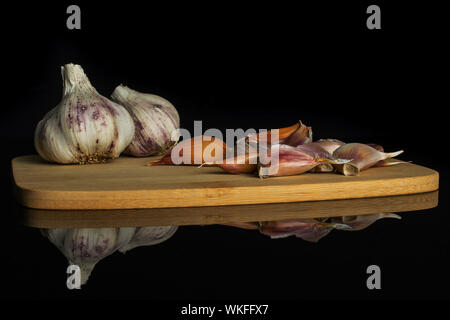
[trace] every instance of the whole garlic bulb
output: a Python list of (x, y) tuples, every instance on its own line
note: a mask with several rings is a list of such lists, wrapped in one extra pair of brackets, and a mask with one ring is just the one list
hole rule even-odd
[(64, 164), (75, 163), (96, 163), (111, 159), (117, 158), (131, 141), (134, 135), (134, 123), (129, 113), (121, 106), (100, 95), (91, 84), (80, 65), (68, 64), (62, 67), (63, 87), (63, 96), (61, 101), (55, 108), (48, 112), (38, 124), (35, 133), (35, 147), (40, 156), (48, 161)]
[(119, 249), (120, 252), (124, 253), (127, 251), (140, 246), (148, 246), (158, 244), (169, 239), (177, 230), (179, 226), (153, 226), (149, 227), (140, 227), (136, 228), (136, 232), (130, 242), (129, 242)]
[(141, 93), (120, 84), (114, 91), (111, 96), (112, 99), (126, 108), (133, 118), (136, 128), (133, 140), (124, 152), (130, 155), (141, 157), (164, 153), (174, 145), (178, 140), (177, 130), (180, 126), (180, 119), (177, 111), (173, 105), (165, 99), (156, 95)]
[(123, 227), (121, 228), (85, 228), (63, 229), (56, 228), (54, 229), (41, 229), (42, 234), (46, 236), (64, 255), (68, 259), (68, 263), (80, 266), (81, 276), (81, 285), (86, 283), (93, 269), (98, 262), (128, 243), (135, 234), (136, 228), (132, 227)]

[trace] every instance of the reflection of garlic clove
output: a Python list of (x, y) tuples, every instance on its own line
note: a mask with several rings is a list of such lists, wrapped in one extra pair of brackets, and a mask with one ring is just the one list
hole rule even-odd
[(81, 273), (81, 285), (86, 283), (93, 269), (98, 262), (128, 243), (133, 237), (136, 228), (130, 227), (122, 228), (93, 228), (59, 229), (41, 229), (42, 233), (61, 251), (68, 260), (69, 264), (79, 265)]
[(100, 95), (91, 84), (80, 65), (68, 64), (62, 67), (63, 85), (63, 96), (61, 101), (54, 109), (50, 110), (38, 124), (35, 133), (35, 147), (40, 156), (48, 161), (65, 164), (72, 163), (95, 163), (117, 158), (132, 140), (134, 133), (134, 125), (131, 117), (125, 108)]
[(165, 153), (178, 141), (173, 138), (178, 137), (176, 134), (180, 126), (180, 119), (177, 111), (173, 105), (165, 99), (156, 95), (141, 93), (119, 84), (115, 89), (111, 96), (112, 99), (126, 108), (132, 117), (135, 125), (135, 133), (132, 141), (124, 152), (126, 154), (141, 157)]
[(361, 171), (371, 167), (378, 163), (379, 161), (394, 157), (404, 152), (403, 150), (391, 153), (387, 153), (381, 152), (367, 145), (359, 143), (350, 143), (342, 146), (335, 150), (333, 154), (333, 158), (348, 159), (352, 161), (344, 164), (339, 164), (335, 166), (337, 170), (347, 176), (351, 176), (356, 175)]
[(260, 223), (260, 232), (274, 239), (289, 237), (293, 235), (304, 240), (311, 242), (317, 242), (334, 229), (338, 229), (342, 228), (342, 224), (334, 223), (326, 223), (322, 222), (317, 219), (293, 219), (289, 220), (269, 221)]
[(250, 230), (255, 230), (259, 229), (260, 222), (229, 222), (227, 223), (222, 223), (221, 225), (231, 226), (233, 227)]
[(349, 231), (357, 231), (366, 228), (378, 220), (385, 218), (390, 218), (401, 219), (401, 216), (393, 213), (379, 213), (375, 214), (371, 214), (354, 216), (347, 216), (331, 218), (331, 222), (336, 223), (344, 224), (350, 227)]
[(129, 242), (119, 249), (120, 252), (125, 253), (130, 250), (137, 247), (142, 246), (148, 246), (158, 244), (169, 239), (177, 230), (179, 226), (151, 226), (149, 227), (138, 227), (133, 237)]

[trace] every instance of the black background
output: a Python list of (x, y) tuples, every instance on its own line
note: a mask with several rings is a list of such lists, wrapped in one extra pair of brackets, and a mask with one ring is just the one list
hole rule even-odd
[[(127, 1), (120, 4), (79, 2), (82, 14), (82, 30), (67, 30), (66, 25), (68, 2), (53, 3), (13, 4), (4, 10), (2, 23), (4, 96), (1, 109), (0, 134), (5, 146), (1, 169), (4, 201), (2, 217), (2, 284), (10, 299), (82, 299), (86, 298), (145, 299), (170, 303), (154, 305), (174, 315), (184, 303), (220, 303), (226, 301), (252, 302), (297, 301), (305, 299), (449, 299), (449, 253), (446, 149), (447, 143), (446, 96), (448, 85), (444, 45), (448, 38), (442, 28), (441, 7), (423, 3), (374, 1), (382, 10), (382, 30), (368, 30), (366, 8), (371, 2), (348, 4), (344, 1), (299, 3), (248, 3), (244, 6), (241, 2), (187, 3), (166, 2), (162, 4)], [(315, 138), (335, 138), (347, 141), (382, 143), (387, 151), (406, 150), (400, 158), (438, 170), (440, 174), (440, 203), (436, 209), (403, 214), (403, 220), (385, 220), (357, 233), (333, 232), (315, 245), (295, 238), (272, 240), (254, 232), (222, 226), (200, 227), (183, 227), (168, 241), (156, 246), (136, 249), (124, 256), (116, 253), (98, 264), (89, 282), (81, 291), (66, 290), (65, 258), (35, 229), (22, 227), (16, 222), (17, 208), (12, 197), (10, 162), (13, 157), (34, 153), (33, 136), (35, 125), (61, 98), (60, 66), (70, 62), (81, 64), (96, 89), (106, 97), (121, 83), (137, 90), (162, 95), (178, 108), (182, 127), (192, 130), (194, 120), (203, 120), (203, 128), (276, 128), (290, 125), (299, 119), (313, 127)], [(368, 291), (365, 285), (366, 266), (376, 264), (382, 268), (382, 291)]]

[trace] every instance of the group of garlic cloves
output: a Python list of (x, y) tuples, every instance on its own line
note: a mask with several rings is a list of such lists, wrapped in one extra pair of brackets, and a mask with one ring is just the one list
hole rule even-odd
[[(392, 161), (386, 160), (400, 155), (404, 150), (390, 153), (385, 153), (382, 146), (374, 144), (352, 143), (347, 143), (334, 139), (324, 139), (313, 141), (312, 136), (312, 128), (304, 125), (300, 120), (297, 124), (283, 128), (269, 131), (264, 134), (250, 134), (242, 139), (245, 147), (238, 147), (239, 141), (234, 145), (231, 158), (227, 144), (218, 138), (206, 136), (198, 136), (190, 139), (184, 140), (170, 150), (160, 159), (147, 163), (148, 166), (163, 165), (190, 165), (213, 166), (219, 167), (232, 174), (251, 173), (257, 173), (259, 177), (284, 176), (296, 175), (306, 172), (338, 172), (348, 176), (358, 175), (361, 171), (373, 167), (389, 166), (402, 163), (402, 161)], [(183, 157), (186, 161), (179, 163), (173, 163), (174, 156)], [(272, 139), (274, 134), (279, 137), (274, 144)], [(195, 154), (201, 154), (200, 157), (194, 157)]]

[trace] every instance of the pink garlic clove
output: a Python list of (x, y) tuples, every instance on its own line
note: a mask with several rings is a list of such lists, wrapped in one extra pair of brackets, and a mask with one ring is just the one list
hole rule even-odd
[[(317, 157), (321, 158), (330, 159), (332, 158), (332, 155), (318, 143), (316, 142), (311, 142), (313, 143), (309, 143), (301, 145), (296, 147), (300, 150), (307, 151), (313, 154)], [(332, 164), (328, 163), (321, 163), (316, 166), (309, 171), (312, 172), (333, 172), (334, 168)]]
[(228, 158), (223, 161), (223, 163), (205, 163), (206, 165), (211, 166), (217, 166), (228, 172), (233, 174), (250, 173), (255, 172), (257, 169), (258, 152), (251, 152), (253, 153), (248, 153), (231, 158)]
[[(270, 147), (269, 153), (265, 159), (264, 164), (259, 164), (258, 173), (261, 178), (272, 176), (284, 176), (300, 174), (313, 168), (320, 163), (311, 153), (292, 147), (284, 145), (275, 145)], [(270, 159), (273, 153), (274, 152), (278, 152), (278, 160), (273, 163)]]
[(396, 156), (404, 152), (402, 150), (391, 153), (380, 152), (372, 147), (365, 144), (357, 143), (350, 143), (342, 146), (335, 150), (333, 154), (333, 158), (346, 159), (351, 160), (351, 162), (343, 164), (339, 164), (335, 166), (337, 170), (347, 176), (351, 176), (356, 175), (361, 171), (369, 168), (373, 166), (379, 162), (379, 161), (388, 159)]
[[(318, 165), (322, 163), (340, 164), (349, 162), (349, 160), (322, 158), (316, 153), (314, 153), (302, 147), (293, 147), (285, 145), (272, 145), (267, 155), (261, 156), (261, 162), (258, 169), (258, 173), (261, 178), (272, 176), (287, 176), (300, 174), (310, 170)], [(276, 160), (273, 163), (272, 160)], [(278, 157), (276, 156), (278, 152)]]
[(345, 143), (339, 140), (335, 139), (321, 139), (319, 140), (311, 143), (318, 145), (324, 149), (332, 155), (335, 150), (341, 146), (345, 144)]

